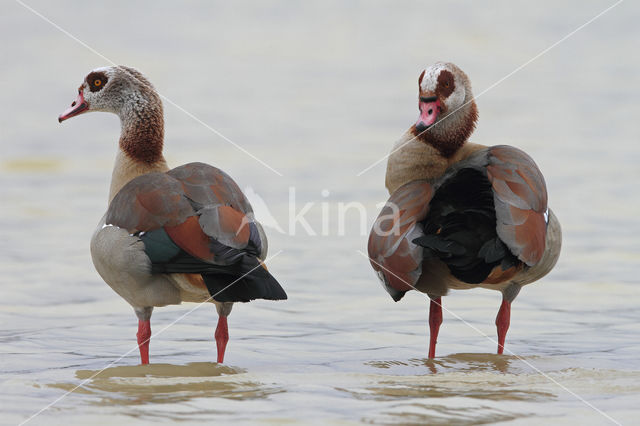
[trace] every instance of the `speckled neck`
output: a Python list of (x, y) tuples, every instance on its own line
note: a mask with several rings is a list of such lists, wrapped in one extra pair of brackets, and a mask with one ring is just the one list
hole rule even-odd
[(152, 88), (145, 85), (137, 90), (129, 93), (119, 114), (121, 125), (121, 134), (119, 144), (119, 151), (117, 155), (113, 171), (109, 199), (109, 203), (125, 184), (136, 177), (147, 173), (168, 171), (168, 167), (163, 155), (164, 124), (162, 103), (158, 95)]
[(140, 163), (151, 165), (159, 161), (164, 161), (162, 153), (164, 133), (164, 124), (162, 103), (156, 93), (150, 91), (146, 93), (132, 93), (127, 100), (119, 114), (121, 123), (120, 149), (132, 159)]
[(416, 130), (415, 125), (411, 127), (410, 133), (420, 141), (433, 147), (445, 158), (451, 158), (465, 143), (473, 132), (475, 128), (478, 117), (477, 107), (474, 100), (465, 100), (466, 105), (458, 111), (454, 112), (455, 116), (446, 117), (439, 123), (437, 122), (433, 129), (421, 133)]

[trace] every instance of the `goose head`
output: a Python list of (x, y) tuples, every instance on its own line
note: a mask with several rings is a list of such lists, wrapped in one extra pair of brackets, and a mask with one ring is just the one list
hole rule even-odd
[(477, 120), (477, 109), (472, 92), (469, 79), (465, 73), (453, 63), (438, 62), (422, 71), (418, 80), (419, 88), (419, 117), (413, 129), (416, 136), (435, 146), (446, 156), (452, 155), (468, 138), (473, 131)]
[(59, 117), (57, 121), (61, 122), (78, 115), (88, 112), (95, 111), (110, 112), (119, 115), (123, 123), (134, 110), (141, 110), (149, 107), (162, 110), (162, 106), (159, 96), (149, 81), (138, 71), (132, 68), (123, 66), (97, 68), (89, 72), (78, 89), (77, 99)]

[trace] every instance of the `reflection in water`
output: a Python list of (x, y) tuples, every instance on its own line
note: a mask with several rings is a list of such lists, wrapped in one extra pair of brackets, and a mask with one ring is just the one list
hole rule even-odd
[(179, 377), (213, 377), (244, 373), (246, 370), (215, 363), (203, 362), (197, 362), (184, 365), (160, 364), (155, 364), (128, 366), (118, 366), (96, 371), (88, 370), (78, 370), (76, 373), (77, 378), (82, 379), (94, 378), (106, 378), (119, 377), (123, 378), (138, 377), (158, 377), (162, 378)]
[(371, 361), (364, 364), (366, 365), (382, 369), (390, 369), (400, 367), (427, 367), (431, 373), (445, 372), (450, 371), (461, 371), (476, 372), (480, 371), (506, 373), (516, 374), (525, 371), (534, 371), (531, 369), (526, 370), (522, 367), (528, 366), (519, 357), (507, 355), (490, 354), (482, 353), (458, 353), (432, 359), (424, 358), (410, 359), (406, 361), (389, 360), (385, 361)]
[(459, 380), (455, 377), (451, 377), (449, 382), (428, 383), (428, 379), (421, 381), (414, 378), (406, 380), (397, 378), (380, 380), (376, 386), (366, 388), (366, 393), (357, 394), (357, 392), (352, 392), (353, 396), (365, 399), (388, 400), (403, 398), (407, 399), (416, 398), (438, 398), (461, 397), (500, 401), (508, 400), (515, 401), (540, 401), (555, 398), (554, 394), (544, 392), (527, 390), (509, 387), (515, 382), (507, 383), (489, 378), (477, 378), (472, 381), (464, 380)]
[(376, 401), (385, 405), (373, 416), (365, 416), (362, 421), (374, 423), (431, 424), (472, 424), (504, 421), (523, 416), (513, 414), (512, 409), (519, 403), (543, 402), (556, 399), (557, 395), (553, 393), (534, 389), (530, 386), (522, 386), (536, 374), (524, 373), (516, 357), (491, 354), (468, 354), (464, 353), (440, 357), (434, 360), (422, 359), (376, 361), (366, 362), (365, 365), (385, 371), (364, 388), (337, 388), (337, 390), (348, 394), (352, 397), (364, 401)]
[[(267, 386), (247, 378), (244, 370), (214, 363), (200, 362), (184, 365), (158, 364), (113, 367), (103, 370), (77, 370), (76, 378), (89, 381), (73, 392), (96, 395), (102, 398), (94, 403), (100, 405), (132, 405), (148, 403), (158, 403), (179, 402), (199, 398), (215, 397), (233, 399), (250, 399), (263, 398), (283, 390), (273, 386)], [(56, 383), (49, 386), (66, 390), (72, 390), (76, 383)]]
[[(517, 367), (512, 367), (512, 361), (519, 359), (513, 356), (493, 354), (473, 353), (461, 353), (451, 355), (433, 360), (427, 359), (413, 359), (411, 362), (427, 366), (434, 374), (438, 371), (437, 366), (439, 366), (441, 371), (445, 371), (448, 369), (454, 369), (458, 371), (484, 371), (506, 373), (510, 372), (515, 373), (517, 372), (512, 370)], [(521, 365), (517, 366), (518, 373), (522, 370)]]
[[(556, 396), (550, 393), (518, 388), (516, 383), (522, 383), (522, 375), (527, 373), (523, 369), (517, 357), (492, 354), (460, 353), (434, 359), (413, 359), (406, 361), (372, 361), (364, 364), (377, 368), (390, 370), (401, 368), (398, 375), (390, 375), (387, 371), (382, 379), (367, 389), (366, 398), (377, 397), (383, 399), (401, 397), (411, 398), (416, 397), (442, 397), (461, 396), (494, 400), (526, 400), (552, 398)], [(528, 374), (537, 372), (531, 370)]]

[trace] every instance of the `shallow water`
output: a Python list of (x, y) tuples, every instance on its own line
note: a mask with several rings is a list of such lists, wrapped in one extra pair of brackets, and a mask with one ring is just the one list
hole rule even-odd
[[(551, 275), (523, 290), (514, 304), (507, 346), (512, 355), (495, 356), (495, 318), (501, 295), (483, 290), (455, 292), (443, 300), (445, 311), (435, 361), (426, 360), (428, 302), (415, 292), (396, 304), (382, 290), (367, 261), (357, 252), (367, 249), (357, 212), (350, 210), (341, 235), (338, 204), (359, 201), (366, 205), (365, 235), (384, 199), (384, 161), (358, 177), (358, 173), (382, 157), (417, 116), (416, 83), (421, 68), (438, 60), (453, 60), (470, 75), (476, 95), (613, 3), (601, 1), (553, 3), (510, 2), (508, 7), (435, 2), (272, 4), (189, 3), (189, 8), (118, 2), (79, 8), (77, 3), (32, 1), (29, 5), (113, 61), (137, 67), (147, 74), (161, 93), (280, 172), (280, 177), (166, 102), (166, 157), (172, 165), (201, 160), (221, 167), (263, 200), (284, 233), (268, 227), (272, 260), (269, 267), (290, 295), (287, 302), (260, 301), (235, 306), (229, 319), (230, 337), (225, 366), (214, 364), (216, 310), (208, 304), (183, 317), (195, 304), (155, 309), (152, 319), (151, 366), (140, 366), (135, 345), (136, 319), (130, 307), (106, 286), (92, 268), (87, 241), (104, 210), (119, 128), (116, 117), (93, 113), (58, 125), (56, 117), (75, 97), (75, 89), (89, 70), (107, 63), (17, 3), (5, 2), (0, 20), (2, 67), (0, 74), (0, 260), (1, 424), (19, 424), (54, 402), (27, 424), (140, 424), (178, 420), (184, 423), (419, 423), (442, 424), (512, 423), (597, 424), (636, 422), (640, 389), (638, 267), (640, 263), (639, 131), (638, 4), (626, 1), (477, 99), (481, 117), (473, 141), (486, 144), (511, 143), (531, 153), (546, 176), (552, 207), (563, 225), (564, 243), (561, 260)], [(314, 203), (305, 217), (317, 235), (310, 235), (298, 224), (294, 236), (289, 231), (289, 196), (295, 190), (297, 213), (307, 201)]]

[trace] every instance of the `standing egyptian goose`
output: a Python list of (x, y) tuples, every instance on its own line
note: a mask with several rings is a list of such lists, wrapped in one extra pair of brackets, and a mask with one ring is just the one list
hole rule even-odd
[(228, 339), (227, 319), (234, 302), (246, 302), (256, 299), (282, 300), (287, 298), (286, 293), (262, 263), (267, 253), (267, 239), (261, 226), (254, 218), (251, 206), (238, 186), (226, 173), (212, 166), (201, 163), (191, 163), (169, 170), (163, 155), (164, 120), (161, 100), (151, 83), (137, 70), (122, 65), (96, 69), (90, 72), (79, 87), (76, 102), (59, 116), (59, 122), (89, 111), (103, 111), (118, 114), (121, 122), (121, 135), (110, 187), (108, 210), (100, 221), (91, 241), (91, 255), (97, 271), (110, 287), (132, 306), (139, 320), (137, 337), (142, 365), (149, 363), (150, 318), (154, 307), (191, 302), (212, 301), (216, 306), (219, 317), (215, 335), (218, 362), (222, 364)]
[(557, 218), (547, 206), (547, 192), (544, 178), (534, 161), (523, 151), (511, 146), (488, 147), (468, 142), (478, 116), (468, 77), (453, 63), (436, 63), (422, 72), (419, 78), (419, 119), (395, 145), (388, 159), (386, 178), (386, 186), (391, 196), (374, 224), (368, 243), (370, 261), (387, 291), (398, 302), (408, 290), (415, 289), (427, 294), (431, 298), (429, 319), (430, 333), (429, 358), (433, 358), (442, 315), (441, 296), (446, 295), (449, 289), (467, 289), (480, 287), (502, 291), (503, 299), (496, 321), (498, 336), (498, 354), (503, 353), (505, 338), (509, 326), (511, 304), (523, 286), (541, 278), (553, 268), (559, 256), (561, 245), (561, 229)]

